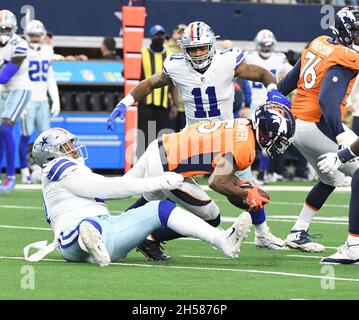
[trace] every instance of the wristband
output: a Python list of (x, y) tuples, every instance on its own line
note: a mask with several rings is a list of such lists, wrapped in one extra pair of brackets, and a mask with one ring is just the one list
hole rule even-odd
[(339, 159), (343, 164), (356, 157), (358, 156), (356, 155), (351, 151), (350, 147), (349, 147), (342, 150), (340, 150), (337, 154)]
[(277, 85), (274, 83), (270, 83), (267, 87), (267, 91), (270, 91), (274, 89), (277, 90)]
[(125, 104), (126, 108), (134, 104), (135, 101), (132, 95), (130, 94), (127, 95), (119, 102)]

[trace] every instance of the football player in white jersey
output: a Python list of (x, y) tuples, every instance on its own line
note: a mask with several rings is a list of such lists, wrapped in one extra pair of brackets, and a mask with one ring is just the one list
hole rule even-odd
[[(179, 90), (182, 96), (185, 108), (186, 120), (187, 125), (206, 120), (224, 120), (233, 119), (234, 83), (234, 78), (238, 77), (262, 83), (267, 89), (268, 100), (290, 106), (289, 100), (277, 91), (275, 76), (269, 71), (259, 66), (246, 63), (243, 52), (238, 48), (231, 48), (224, 50), (216, 50), (216, 37), (210, 27), (203, 22), (196, 21), (189, 24), (182, 34), (181, 42), (182, 54), (173, 54), (165, 60), (162, 72), (157, 73), (150, 78), (140, 82), (127, 96), (123, 98), (113, 111), (107, 122), (107, 127), (112, 130), (112, 123), (117, 116), (124, 120), (126, 108), (135, 102), (141, 100), (155, 89), (173, 83)], [(284, 247), (284, 242), (280, 239), (273, 236), (266, 225), (264, 209), (259, 210), (251, 215), (256, 231), (256, 242), (258, 246), (276, 249)], [(220, 221), (219, 210), (217, 206), (213, 206), (213, 201), (208, 205), (217, 209), (209, 215), (213, 218), (205, 221), (214, 225), (218, 225)], [(250, 168), (239, 175), (241, 179), (252, 180)], [(153, 244), (148, 243), (147, 251), (155, 250)], [(196, 185), (192, 179), (186, 179), (186, 181)], [(159, 260), (163, 260), (164, 256), (159, 254)], [(200, 190), (199, 194), (203, 195), (204, 191)]]
[(0, 192), (10, 192), (15, 186), (15, 144), (13, 136), (13, 127), (15, 123), (20, 117), (27, 104), (31, 97), (30, 82), (28, 74), (28, 62), (27, 58), (28, 52), (28, 45), (26, 41), (14, 33), (17, 31), (17, 21), (15, 15), (8, 10), (1, 10), (0, 13), (0, 114), (1, 118), (0, 135), (0, 164), (1, 164), (4, 152), (6, 149), (6, 178), (0, 186)]
[[(248, 213), (240, 215), (232, 227), (225, 231), (214, 228), (196, 216), (182, 209), (176, 207), (174, 203), (169, 200), (156, 201), (150, 202), (144, 206), (124, 213), (117, 216), (111, 216), (104, 200), (123, 198), (137, 194), (162, 190), (172, 190), (178, 188), (183, 183), (183, 177), (177, 173), (167, 172), (159, 176), (145, 179), (124, 177), (108, 178), (94, 173), (85, 165), (84, 161), (87, 157), (86, 148), (80, 142), (77, 137), (66, 130), (59, 128), (52, 128), (39, 135), (33, 146), (33, 156), (38, 165), (44, 168), (42, 179), (42, 190), (47, 222), (51, 225), (55, 235), (54, 242), (46, 247), (46, 242), (36, 242), (25, 247), (24, 252), (26, 261), (39, 261), (47, 254), (57, 248), (66, 261), (79, 262), (96, 262), (99, 266), (104, 266), (125, 256), (152, 232), (162, 226), (167, 226), (186, 235), (206, 241), (231, 258), (235, 258), (238, 254), (242, 241), (249, 231), (250, 223), (250, 217)], [(41, 249), (31, 256), (27, 255), (32, 247)]]
[[(247, 63), (256, 64), (266, 69), (274, 74), (278, 82), (293, 68), (289, 63), (285, 55), (281, 52), (275, 52), (276, 39), (273, 33), (267, 29), (263, 29), (258, 32), (254, 40), (255, 44), (255, 51), (248, 51), (244, 52)], [(263, 84), (255, 81), (250, 81), (252, 96), (251, 112), (253, 112), (256, 108), (264, 103), (267, 99), (267, 91)], [(258, 180), (262, 181), (266, 181), (266, 174), (269, 164), (269, 159), (259, 153), (259, 171)]]
[[(29, 44), (28, 61), (29, 59), (29, 77), (31, 81), (32, 94), (30, 103), (27, 108), (21, 119), (21, 136), (19, 150), (20, 148), (20, 163), (22, 183), (32, 183), (28, 166), (27, 149), (30, 137), (36, 127), (37, 135), (46, 130), (50, 127), (50, 116), (57, 116), (60, 111), (60, 102), (58, 88), (53, 70), (51, 64), (54, 52), (51, 46), (43, 44), (46, 34), (46, 30), (42, 22), (38, 20), (32, 20), (26, 26), (24, 32), (25, 37)], [(50, 109), (47, 93), (49, 93), (52, 103)]]

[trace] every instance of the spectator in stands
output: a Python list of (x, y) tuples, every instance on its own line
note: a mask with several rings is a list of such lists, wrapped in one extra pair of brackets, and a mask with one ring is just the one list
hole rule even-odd
[(102, 58), (102, 59), (111, 60), (120, 60), (120, 56), (116, 54), (116, 46), (115, 39), (112, 37), (105, 37), (102, 43), (102, 45), (100, 49), (101, 50)]
[[(58, 54), (54, 53), (53, 58), (55, 60), (77, 61), (87, 61), (88, 59), (88, 57), (87, 56), (82, 54), (80, 55), (71, 55), (65, 56)], [(43, 43), (44, 44), (50, 45), (53, 49), (54, 47), (53, 38), (53, 34), (49, 31), (47, 31), (47, 33)]]
[[(178, 132), (186, 126), (186, 122), (185, 111), (183, 101), (180, 94), (178, 94), (177, 110), (175, 108), (170, 114), (171, 121), (171, 125), (174, 131)], [(182, 53), (182, 50), (177, 42), (181, 39), (183, 32), (187, 25), (183, 24), (178, 24), (175, 28), (172, 33), (172, 37), (166, 42), (165, 47), (173, 53)], [(172, 104), (173, 106), (173, 101)]]
[[(171, 116), (173, 118), (177, 116), (178, 96), (178, 90), (173, 86), (168, 86), (156, 89), (144, 99), (138, 108), (138, 127), (139, 131), (137, 139), (138, 142), (137, 151), (138, 156), (142, 155), (149, 143), (158, 137), (159, 133), (161, 134), (167, 131), (174, 131), (168, 127), (170, 127), (169, 121)], [(157, 72), (161, 72), (163, 67), (163, 63), (167, 56), (168, 56), (172, 53), (164, 47), (165, 35), (165, 30), (161, 25), (156, 25), (150, 28), (149, 33), (151, 40), (149, 47), (142, 48), (142, 69), (141, 80), (147, 79)], [(169, 93), (171, 94), (173, 104), (172, 106), (169, 97)]]

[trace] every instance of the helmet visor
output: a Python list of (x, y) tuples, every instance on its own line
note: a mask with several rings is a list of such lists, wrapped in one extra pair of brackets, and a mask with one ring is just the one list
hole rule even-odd
[(76, 136), (76, 138), (69, 140), (63, 144), (59, 146), (59, 151), (69, 157), (80, 160), (81, 159), (86, 160), (88, 157), (87, 149), (85, 145), (81, 144), (78, 138)]

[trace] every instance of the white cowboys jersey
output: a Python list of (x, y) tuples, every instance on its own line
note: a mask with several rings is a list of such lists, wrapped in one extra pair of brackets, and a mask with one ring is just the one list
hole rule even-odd
[[(279, 52), (273, 52), (268, 59), (264, 59), (259, 55), (257, 51), (248, 51), (244, 53), (245, 57), (246, 63), (251, 64), (258, 65), (272, 72), (276, 76), (277, 80), (282, 78), (289, 72), (292, 67), (288, 62), (286, 57), (283, 53)], [(267, 91), (265, 87), (262, 83), (250, 81), (251, 88), (252, 94), (252, 107), (255, 108), (267, 101)]]
[[(66, 188), (67, 184), (75, 183), (79, 179), (85, 179), (92, 171), (83, 163), (72, 158), (64, 157), (53, 159), (43, 170), (42, 183), (42, 187), (44, 207), (46, 214), (46, 218), (55, 232), (56, 238), (60, 233), (64, 227), (76, 219), (84, 219), (87, 217), (109, 214), (107, 207), (101, 199), (93, 198), (88, 198), (79, 196), (70, 191)], [(67, 180), (63, 178), (68, 177)]]
[(41, 45), (40, 49), (36, 50), (30, 47), (28, 55), (29, 65), (29, 77), (31, 81), (32, 94), (31, 99), (33, 101), (47, 101), (48, 99), (47, 95), (48, 87), (48, 76), (49, 68), (51, 68), (51, 61), (53, 60), (53, 56), (54, 52), (52, 47), (48, 45)]
[[(28, 43), (17, 35), (15, 33), (4, 47), (0, 47), (0, 70), (8, 63), (14, 58), (19, 57), (25, 57), (28, 55)], [(26, 57), (19, 69), (15, 74), (5, 85), (0, 85), (0, 91), (8, 91), (17, 89), (24, 90), (28, 90), (30, 86), (30, 82), (28, 74), (28, 61)]]
[(217, 50), (210, 65), (206, 71), (202, 74), (195, 70), (182, 54), (173, 54), (165, 59), (163, 72), (170, 77), (173, 83), (179, 90), (182, 96), (184, 104), (186, 117), (186, 124), (190, 125), (203, 120), (224, 120), (233, 119), (234, 85), (234, 78), (235, 68), (243, 62), (244, 58), (243, 52), (238, 48), (232, 48), (224, 50)]

